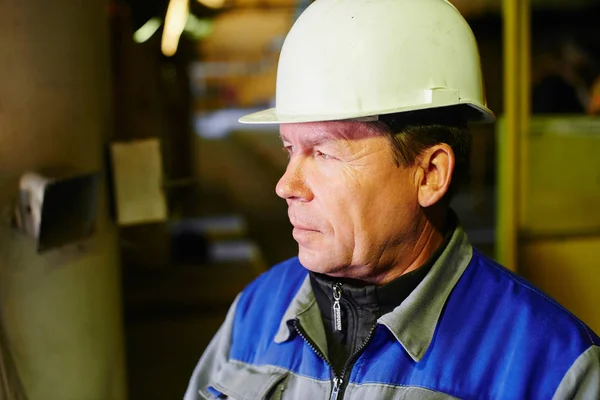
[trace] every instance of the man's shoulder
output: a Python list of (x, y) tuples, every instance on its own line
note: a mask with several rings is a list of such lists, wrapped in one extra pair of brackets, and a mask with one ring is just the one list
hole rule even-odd
[(452, 291), (440, 320), (429, 356), (431, 360), (455, 365), (453, 379), (462, 380), (465, 390), (475, 392), (481, 390), (480, 383), (486, 381), (486, 392), (495, 393), (499, 399), (507, 389), (506, 382), (511, 382), (510, 392), (520, 394), (514, 398), (551, 398), (568, 371), (581, 356), (600, 343), (598, 336), (575, 316), (548, 295), (522, 277), (508, 270), (474, 249), (471, 261)]
[(293, 257), (277, 264), (276, 264), (260, 275), (252, 282), (248, 286), (246, 290), (255, 290), (260, 288), (265, 285), (270, 285), (277, 281), (279, 287), (303, 281), (308, 272), (302, 265), (297, 257)]
[(473, 254), (473, 259), (463, 278), (468, 281), (470, 288), (478, 295), (478, 304), (489, 311), (494, 310), (494, 317), (498, 323), (504, 323), (532, 333), (532, 337), (537, 337), (543, 340), (567, 343), (572, 347), (576, 344), (582, 350), (592, 345), (600, 345), (600, 339), (589, 327), (552, 297), (521, 276), (511, 271), (474, 249)]
[[(270, 346), (279, 328), (286, 311), (304, 282), (308, 272), (300, 263), (297, 258), (292, 258), (274, 266), (259, 276), (244, 289), (240, 295), (236, 306), (233, 324), (233, 342), (237, 344), (232, 349), (232, 356), (237, 360), (249, 362), (256, 357), (256, 346), (263, 348)], [(247, 334), (251, 332), (251, 337)]]
[(293, 257), (275, 265), (260, 275), (250, 283), (246, 287), (241, 294), (238, 307), (243, 306), (249, 307), (258, 303), (271, 302), (276, 298), (277, 304), (282, 305), (291, 300), (306, 278), (308, 271), (302, 266), (297, 257)]

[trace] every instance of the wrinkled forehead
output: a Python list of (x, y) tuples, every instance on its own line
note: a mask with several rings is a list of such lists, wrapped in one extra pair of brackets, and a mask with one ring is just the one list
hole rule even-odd
[(338, 140), (359, 140), (377, 137), (383, 135), (383, 130), (380, 124), (372, 122), (350, 121), (332, 121), (303, 123), (285, 124), (281, 124), (280, 129), (280, 134), (283, 141), (298, 143), (314, 144), (315, 143)]

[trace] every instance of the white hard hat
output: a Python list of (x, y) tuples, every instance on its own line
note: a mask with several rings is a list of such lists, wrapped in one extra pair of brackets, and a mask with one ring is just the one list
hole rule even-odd
[(286, 37), (279, 60), (276, 89), (276, 107), (245, 116), (239, 120), (243, 123), (295, 123), (363, 118), (376, 120), (379, 115), (462, 104), (467, 105), (477, 111), (470, 115), (469, 120), (493, 121), (494, 116), (486, 105), (478, 48), (473, 34), (468, 24), (457, 9), (446, 0), (316, 0), (300, 16)]

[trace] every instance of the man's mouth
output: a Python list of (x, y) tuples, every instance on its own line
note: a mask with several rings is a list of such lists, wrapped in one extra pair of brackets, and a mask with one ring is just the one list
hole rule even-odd
[(303, 231), (309, 231), (320, 232), (316, 229), (314, 229), (310, 227), (301, 225), (293, 224), (292, 224), (294, 228), (295, 229)]

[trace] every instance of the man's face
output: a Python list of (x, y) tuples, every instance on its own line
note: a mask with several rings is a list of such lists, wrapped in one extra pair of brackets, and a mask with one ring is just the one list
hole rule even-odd
[(419, 234), (419, 210), (416, 166), (398, 167), (394, 160), (389, 140), (365, 123), (344, 121), (292, 124), (281, 124), (281, 134), (284, 146), (290, 156), (286, 171), (278, 183), (276, 193), (287, 201), (289, 219), (293, 226), (293, 236), (299, 245), (299, 258), (302, 264), (310, 270), (335, 276), (359, 278), (373, 269), (389, 267), (401, 261), (403, 247), (414, 245), (413, 241)]

